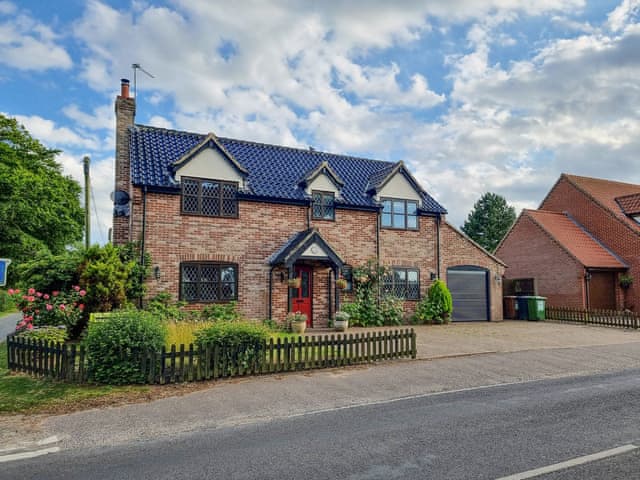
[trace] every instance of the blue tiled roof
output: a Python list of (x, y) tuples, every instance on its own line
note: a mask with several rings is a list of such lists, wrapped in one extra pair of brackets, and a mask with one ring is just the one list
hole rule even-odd
[[(366, 191), (372, 179), (377, 180), (394, 167), (394, 163), (315, 151), (252, 142), (228, 138), (218, 137), (219, 141), (230, 154), (249, 172), (247, 178), (247, 194), (254, 197), (287, 201), (306, 200), (304, 189), (298, 185), (299, 179), (304, 177), (322, 162), (327, 161), (330, 167), (345, 183), (341, 191), (343, 205), (355, 207), (376, 207), (376, 202)], [(207, 135), (136, 125), (130, 128), (131, 179), (134, 184), (171, 189), (180, 187), (173, 177), (172, 164), (204, 140)], [(446, 213), (446, 209), (424, 192), (422, 210), (434, 213)]]

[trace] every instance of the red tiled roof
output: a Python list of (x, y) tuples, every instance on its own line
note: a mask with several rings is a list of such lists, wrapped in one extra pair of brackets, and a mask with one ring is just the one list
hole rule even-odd
[(628, 215), (632, 215), (640, 213), (640, 193), (635, 194), (619, 197), (617, 197), (616, 200), (624, 212)]
[(523, 214), (528, 216), (544, 230), (563, 248), (586, 267), (595, 268), (626, 268), (626, 266), (609, 251), (591, 236), (574, 220), (565, 214), (540, 210), (523, 210)]
[(615, 216), (637, 231), (640, 231), (640, 225), (628, 216), (630, 212), (623, 210), (617, 200), (621, 197), (636, 196), (640, 195), (640, 185), (626, 183), (602, 179), (563, 174), (570, 182), (588, 194), (604, 207), (611, 211)]

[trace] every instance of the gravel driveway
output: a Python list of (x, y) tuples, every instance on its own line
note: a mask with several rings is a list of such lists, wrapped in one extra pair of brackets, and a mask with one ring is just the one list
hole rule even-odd
[[(430, 359), (446, 357), (488, 353), (513, 352), (545, 349), (613, 345), (632, 343), (640, 343), (640, 331), (596, 326), (565, 324), (547, 322), (506, 321), (502, 322), (484, 322), (454, 323), (446, 325), (413, 326), (417, 334), (418, 359)], [(350, 328), (349, 333), (370, 332), (372, 329)]]

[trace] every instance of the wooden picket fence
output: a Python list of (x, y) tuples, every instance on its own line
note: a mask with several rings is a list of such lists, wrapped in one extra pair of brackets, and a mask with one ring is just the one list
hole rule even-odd
[[(211, 380), (240, 376), (278, 373), (292, 371), (337, 367), (404, 358), (416, 358), (416, 332), (412, 329), (318, 336), (302, 336), (295, 338), (271, 339), (267, 342), (251, 345), (243, 345), (232, 348), (209, 346), (202, 351), (192, 344), (155, 351), (129, 352), (127, 357), (138, 362), (146, 383), (161, 384)], [(91, 380), (91, 363), (84, 346), (31, 340), (10, 335), (7, 339), (8, 365), (10, 370), (72, 382), (83, 383)]]
[(640, 314), (632, 312), (609, 310), (594, 310), (578, 309), (563, 307), (554, 307), (546, 305), (545, 318), (554, 321), (597, 325), (606, 326), (637, 329), (640, 328)]

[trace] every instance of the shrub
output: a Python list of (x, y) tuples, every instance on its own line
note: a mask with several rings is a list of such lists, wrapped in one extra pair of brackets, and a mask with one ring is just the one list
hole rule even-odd
[(67, 331), (65, 327), (60, 327), (47, 326), (43, 327), (37, 327), (31, 330), (26, 330), (19, 333), (17, 336), (31, 340), (41, 340), (46, 342), (63, 343), (67, 340)]
[(403, 320), (403, 300), (391, 295), (379, 295), (380, 283), (385, 276), (390, 274), (388, 269), (370, 260), (366, 265), (355, 268), (353, 272), (354, 294), (354, 302), (343, 304), (341, 308), (350, 315), (350, 322), (352, 326), (365, 326), (400, 325)]
[(241, 320), (242, 316), (237, 310), (237, 302), (234, 301), (222, 304), (214, 304), (204, 307), (201, 314), (203, 319), (214, 321), (237, 321)]
[(133, 261), (122, 262), (118, 248), (110, 244), (103, 246), (93, 246), (86, 250), (82, 263), (79, 268), (80, 284), (85, 287), (88, 293), (86, 301), (88, 312), (104, 312), (119, 308), (124, 305), (127, 299), (126, 292), (128, 279), (137, 262)]
[(412, 317), (412, 323), (419, 324), (429, 324), (433, 323), (434, 316), (434, 312), (431, 304), (427, 295), (420, 300), (416, 306), (415, 312)]
[(146, 291), (145, 279), (149, 277), (152, 262), (150, 254), (146, 251), (143, 258), (141, 258), (140, 242), (129, 242), (117, 247), (119, 256), (122, 264), (131, 266), (125, 285), (125, 295), (128, 301), (143, 298)]
[(428, 299), (433, 317), (433, 320), (439, 323), (447, 321), (452, 311), (452, 298), (450, 292), (445, 283), (441, 280), (435, 280), (428, 290)]
[(149, 301), (145, 308), (149, 312), (159, 319), (178, 321), (186, 319), (190, 316), (190, 312), (187, 312), (183, 309), (187, 302), (174, 302), (170, 293), (166, 292), (161, 292), (151, 299)]
[(89, 374), (91, 379), (97, 382), (117, 385), (132, 383), (144, 383), (146, 379), (141, 367), (142, 354), (147, 350), (159, 351), (164, 344), (166, 335), (166, 326), (146, 312), (131, 310), (117, 313), (107, 319), (90, 323), (88, 328), (86, 337), (83, 342), (86, 348), (89, 365)]
[(44, 293), (37, 291), (33, 288), (28, 289), (25, 294), (18, 290), (9, 289), (9, 293), (23, 317), (17, 326), (17, 330), (30, 330), (35, 326), (65, 326), (74, 338), (84, 326), (84, 298), (87, 293), (78, 286), (75, 286), (66, 292), (58, 292)]
[(49, 250), (42, 250), (34, 254), (30, 260), (19, 263), (16, 267), (16, 275), (18, 278), (18, 285), (24, 289), (33, 288), (42, 292), (47, 292), (68, 290), (74, 285), (78, 285), (78, 268), (82, 261), (83, 250), (67, 250), (59, 255), (53, 255)]
[[(227, 364), (232, 371), (236, 371), (241, 366), (245, 368), (257, 361), (261, 361), (264, 346), (270, 335), (268, 328), (262, 324), (245, 322), (216, 322), (211, 326), (195, 332), (197, 348), (202, 352), (208, 347), (219, 347), (220, 351), (218, 360)], [(212, 366), (215, 360), (212, 355)]]
[(389, 295), (384, 297), (383, 297), (380, 303), (380, 313), (383, 319), (384, 325), (401, 325), (403, 320), (403, 300), (394, 296)]

